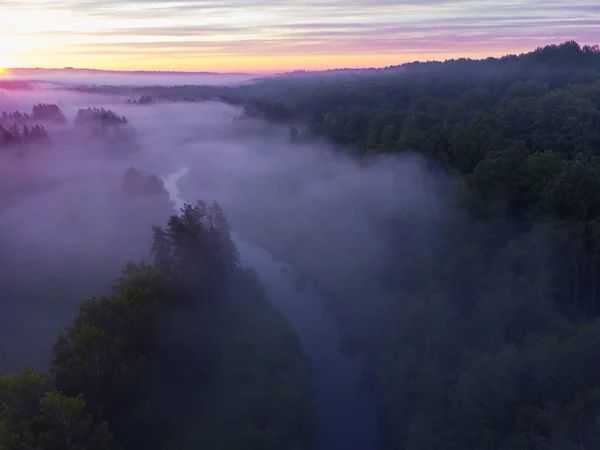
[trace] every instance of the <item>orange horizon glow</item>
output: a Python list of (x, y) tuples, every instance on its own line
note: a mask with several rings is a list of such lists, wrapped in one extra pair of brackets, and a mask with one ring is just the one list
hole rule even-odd
[[(140, 64), (135, 61), (111, 61), (104, 63), (92, 60), (75, 65), (66, 60), (61, 64), (47, 65), (39, 64), (28, 66), (6, 66), (2, 68), (7, 72), (13, 69), (35, 69), (60, 70), (68, 67), (78, 70), (137, 71), (172, 72), (191, 73), (200, 72), (231, 73), (235, 72), (260, 75), (273, 74), (298, 70), (315, 71), (348, 68), (356, 69), (388, 67), (416, 61), (442, 61), (448, 59), (465, 57), (476, 59), (483, 59), (489, 57), (499, 57), (509, 54), (516, 54), (534, 50), (536, 46), (523, 45), (518, 48), (513, 48), (505, 50), (487, 51), (482, 50), (467, 52), (458, 50), (452, 53), (442, 52), (420, 54), (416, 53), (391, 55), (387, 54), (381, 55), (322, 55), (280, 56), (275, 58), (263, 57), (243, 57), (235, 59), (207, 58), (203, 59), (201, 64), (185, 61), (178, 63), (173, 60), (152, 60)], [(561, 43), (561, 41), (547, 43)]]

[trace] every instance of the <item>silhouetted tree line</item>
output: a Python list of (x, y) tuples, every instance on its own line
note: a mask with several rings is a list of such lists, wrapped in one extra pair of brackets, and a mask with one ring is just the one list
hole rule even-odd
[[(369, 372), (385, 415), (384, 425), (389, 449), (591, 449), (600, 446), (600, 376), (600, 297), (600, 52), (597, 46), (579, 46), (575, 41), (540, 48), (530, 53), (475, 61), (467, 59), (403, 65), (401, 71), (328, 77), (305, 77), (266, 81), (245, 88), (248, 99), (260, 90), (262, 101), (249, 104), (249, 113), (273, 120), (273, 114), (306, 124), (309, 133), (301, 138), (324, 137), (347, 148), (368, 164), (372, 156), (411, 153), (423, 154), (434, 165), (461, 175), (454, 211), (443, 215), (432, 242), (420, 246), (415, 233), (432, 225), (409, 222), (405, 217), (393, 222), (387, 235), (390, 251), (383, 270), (367, 272), (353, 281), (354, 293), (331, 298), (351, 346), (366, 354)], [(293, 141), (301, 134), (295, 126), (289, 130)]]
[(40, 122), (49, 122), (66, 123), (66, 118), (58, 106), (54, 104), (44, 104), (40, 103), (33, 106), (31, 114), (25, 113), (18, 111), (11, 112), (3, 111), (0, 118), (0, 125), (8, 126), (15, 125), (26, 125), (24, 124), (34, 125)]
[(253, 274), (237, 266), (237, 255), (223, 211), (218, 205), (199, 202), (194, 206), (186, 204), (180, 214), (170, 218), (166, 227), (154, 227), (153, 253), (155, 265), (128, 263), (109, 296), (88, 299), (80, 305), (75, 319), (55, 340), (49, 374), (26, 369), (20, 375), (0, 377), (0, 448), (10, 450), (82, 450), (194, 448), (312, 449), (314, 437), (309, 371), (296, 338), (285, 320), (274, 311)]
[(0, 123), (0, 151), (8, 149), (21, 148), (36, 143), (49, 141), (49, 135), (46, 129), (41, 125), (36, 125), (30, 126), (24, 125), (21, 127), (15, 124), (7, 128), (3, 127)]
[(294, 118), (294, 112), (284, 104), (276, 101), (272, 102), (259, 98), (255, 98), (250, 100), (244, 108), (244, 114), (249, 117), (261, 117), (273, 122), (288, 122)]
[(141, 172), (133, 167), (131, 167), (124, 176), (123, 183), (123, 192), (130, 194), (148, 194), (169, 195), (165, 189), (163, 181), (157, 176), (153, 174), (145, 175)]
[(58, 106), (53, 104), (44, 104), (40, 103), (33, 106), (31, 114), (23, 113), (19, 111), (9, 112), (3, 111), (0, 116), (0, 151), (11, 149), (22, 149), (31, 145), (39, 143), (46, 143), (50, 142), (50, 137), (48, 131), (40, 122), (47, 122), (64, 123), (66, 120), (62, 112)]
[(2, 119), (1, 123), (5, 124), (10, 123), (19, 123), (28, 122), (32, 120), (33, 118), (30, 114), (26, 113), (22, 113), (18, 111), (13, 112), (9, 112), (3, 111), (2, 114)]
[[(0, 119), (0, 149), (11, 147), (22, 147), (31, 143), (49, 140), (49, 133), (40, 122), (66, 123), (67, 121), (63, 113), (57, 105), (40, 103), (33, 106), (31, 114), (19, 112), (2, 112)], [(75, 125), (83, 128), (94, 138), (100, 140), (109, 151), (116, 152), (129, 152), (139, 149), (139, 145), (135, 131), (130, 125), (126, 117), (117, 115), (114, 111), (102, 108), (90, 107), (78, 111), (74, 121)]]
[(66, 123), (67, 121), (63, 113), (59, 107), (55, 104), (46, 104), (40, 103), (33, 106), (32, 115), (32, 119), (40, 121), (47, 121), (61, 123)]
[(119, 125), (129, 123), (125, 116), (118, 116), (113, 110), (102, 108), (90, 107), (86, 109), (82, 108), (78, 110), (75, 120), (75, 125), (96, 125), (104, 127)]
[(149, 95), (143, 95), (138, 98), (128, 99), (127, 102), (129, 104), (138, 104), (140, 105), (151, 104), (155, 103), (155, 98)]
[(90, 107), (85, 109), (79, 109), (74, 121), (75, 125), (85, 131), (92, 138), (102, 143), (105, 151), (115, 153), (124, 153), (136, 151), (140, 149), (140, 145), (136, 131), (131, 125), (126, 117), (117, 115), (113, 110), (103, 108)]

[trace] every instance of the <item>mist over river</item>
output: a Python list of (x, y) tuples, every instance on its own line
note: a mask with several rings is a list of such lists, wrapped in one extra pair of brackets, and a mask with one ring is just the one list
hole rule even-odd
[[(348, 358), (340, 350), (340, 331), (332, 316), (326, 311), (324, 301), (310, 284), (300, 290), (295, 281), (294, 269), (286, 263), (277, 261), (264, 249), (243, 240), (233, 232), (233, 238), (239, 252), (241, 264), (254, 270), (265, 287), (267, 296), (277, 309), (283, 314), (296, 330), (306, 354), (311, 364), (314, 388), (316, 392), (316, 402), (320, 448), (324, 450), (377, 450), (380, 446), (380, 441), (375, 402), (366, 389), (361, 389), (359, 385), (363, 374), (363, 362), (360, 357)], [(181, 198), (178, 182), (185, 177), (190, 175), (188, 167), (183, 167), (176, 172), (163, 178), (166, 190), (178, 209), (191, 200)]]

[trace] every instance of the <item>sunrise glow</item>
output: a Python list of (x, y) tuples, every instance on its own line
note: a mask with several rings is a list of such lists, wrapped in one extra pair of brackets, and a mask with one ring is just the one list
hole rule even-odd
[(268, 0), (219, 2), (191, 0), (173, 1), (134, 0), (126, 2), (110, 0), (75, 1), (36, 0), (27, 2), (3, 2), (0, 20), (0, 40), (12, 53), (10, 60), (0, 54), (0, 66), (37, 67), (60, 67), (69, 66), (101, 69), (270, 72), (282, 70), (385, 66), (414, 60), (443, 59), (461, 56), (477, 57), (526, 51), (550, 43), (573, 39), (583, 44), (595, 44), (600, 23), (600, 8), (595, 0), (514, 0), (510, 2), (475, 0), (467, 2), (455, 0), (426, 2), (375, 0), (308, 0), (303, 3)]
[(7, 68), (15, 66), (14, 65), (14, 61), (10, 58), (6, 56), (4, 56), (0, 54), (0, 74), (4, 74), (5, 73)]

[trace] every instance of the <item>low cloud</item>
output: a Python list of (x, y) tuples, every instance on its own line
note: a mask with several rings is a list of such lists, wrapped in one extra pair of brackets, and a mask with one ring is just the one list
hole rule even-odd
[[(173, 208), (164, 197), (130, 197), (121, 190), (124, 173), (132, 166), (145, 173), (166, 176), (188, 166), (189, 174), (180, 182), (182, 197), (191, 202), (199, 199), (221, 202), (238, 235), (273, 252), (276, 256), (290, 255), (324, 274), (334, 285), (375, 273), (387, 250), (384, 230), (391, 218), (403, 217), (406, 223), (434, 225), (445, 205), (439, 187), (444, 178), (429, 170), (420, 158), (386, 159), (361, 169), (355, 161), (336, 153), (325, 143), (291, 145), (287, 129), (255, 121), (238, 120), (241, 110), (221, 103), (126, 105), (123, 98), (68, 94), (58, 91), (42, 91), (26, 94), (12, 91), (13, 105), (25, 111), (38, 101), (54, 101), (61, 104), (70, 124), (49, 127), (54, 146), (36, 149), (27, 160), (3, 159), (0, 170), (2, 201), (0, 208), (0, 282), (3, 286), (0, 325), (0, 372), (11, 372), (27, 364), (43, 369), (49, 358), (50, 342), (75, 313), (75, 306), (88, 296), (103, 294), (128, 259), (149, 259), (150, 225), (164, 223)], [(72, 121), (79, 107), (88, 106), (107, 107), (128, 118), (138, 137), (139, 151), (115, 155), (73, 129)], [(414, 236), (410, 245), (426, 246), (428, 238)]]

